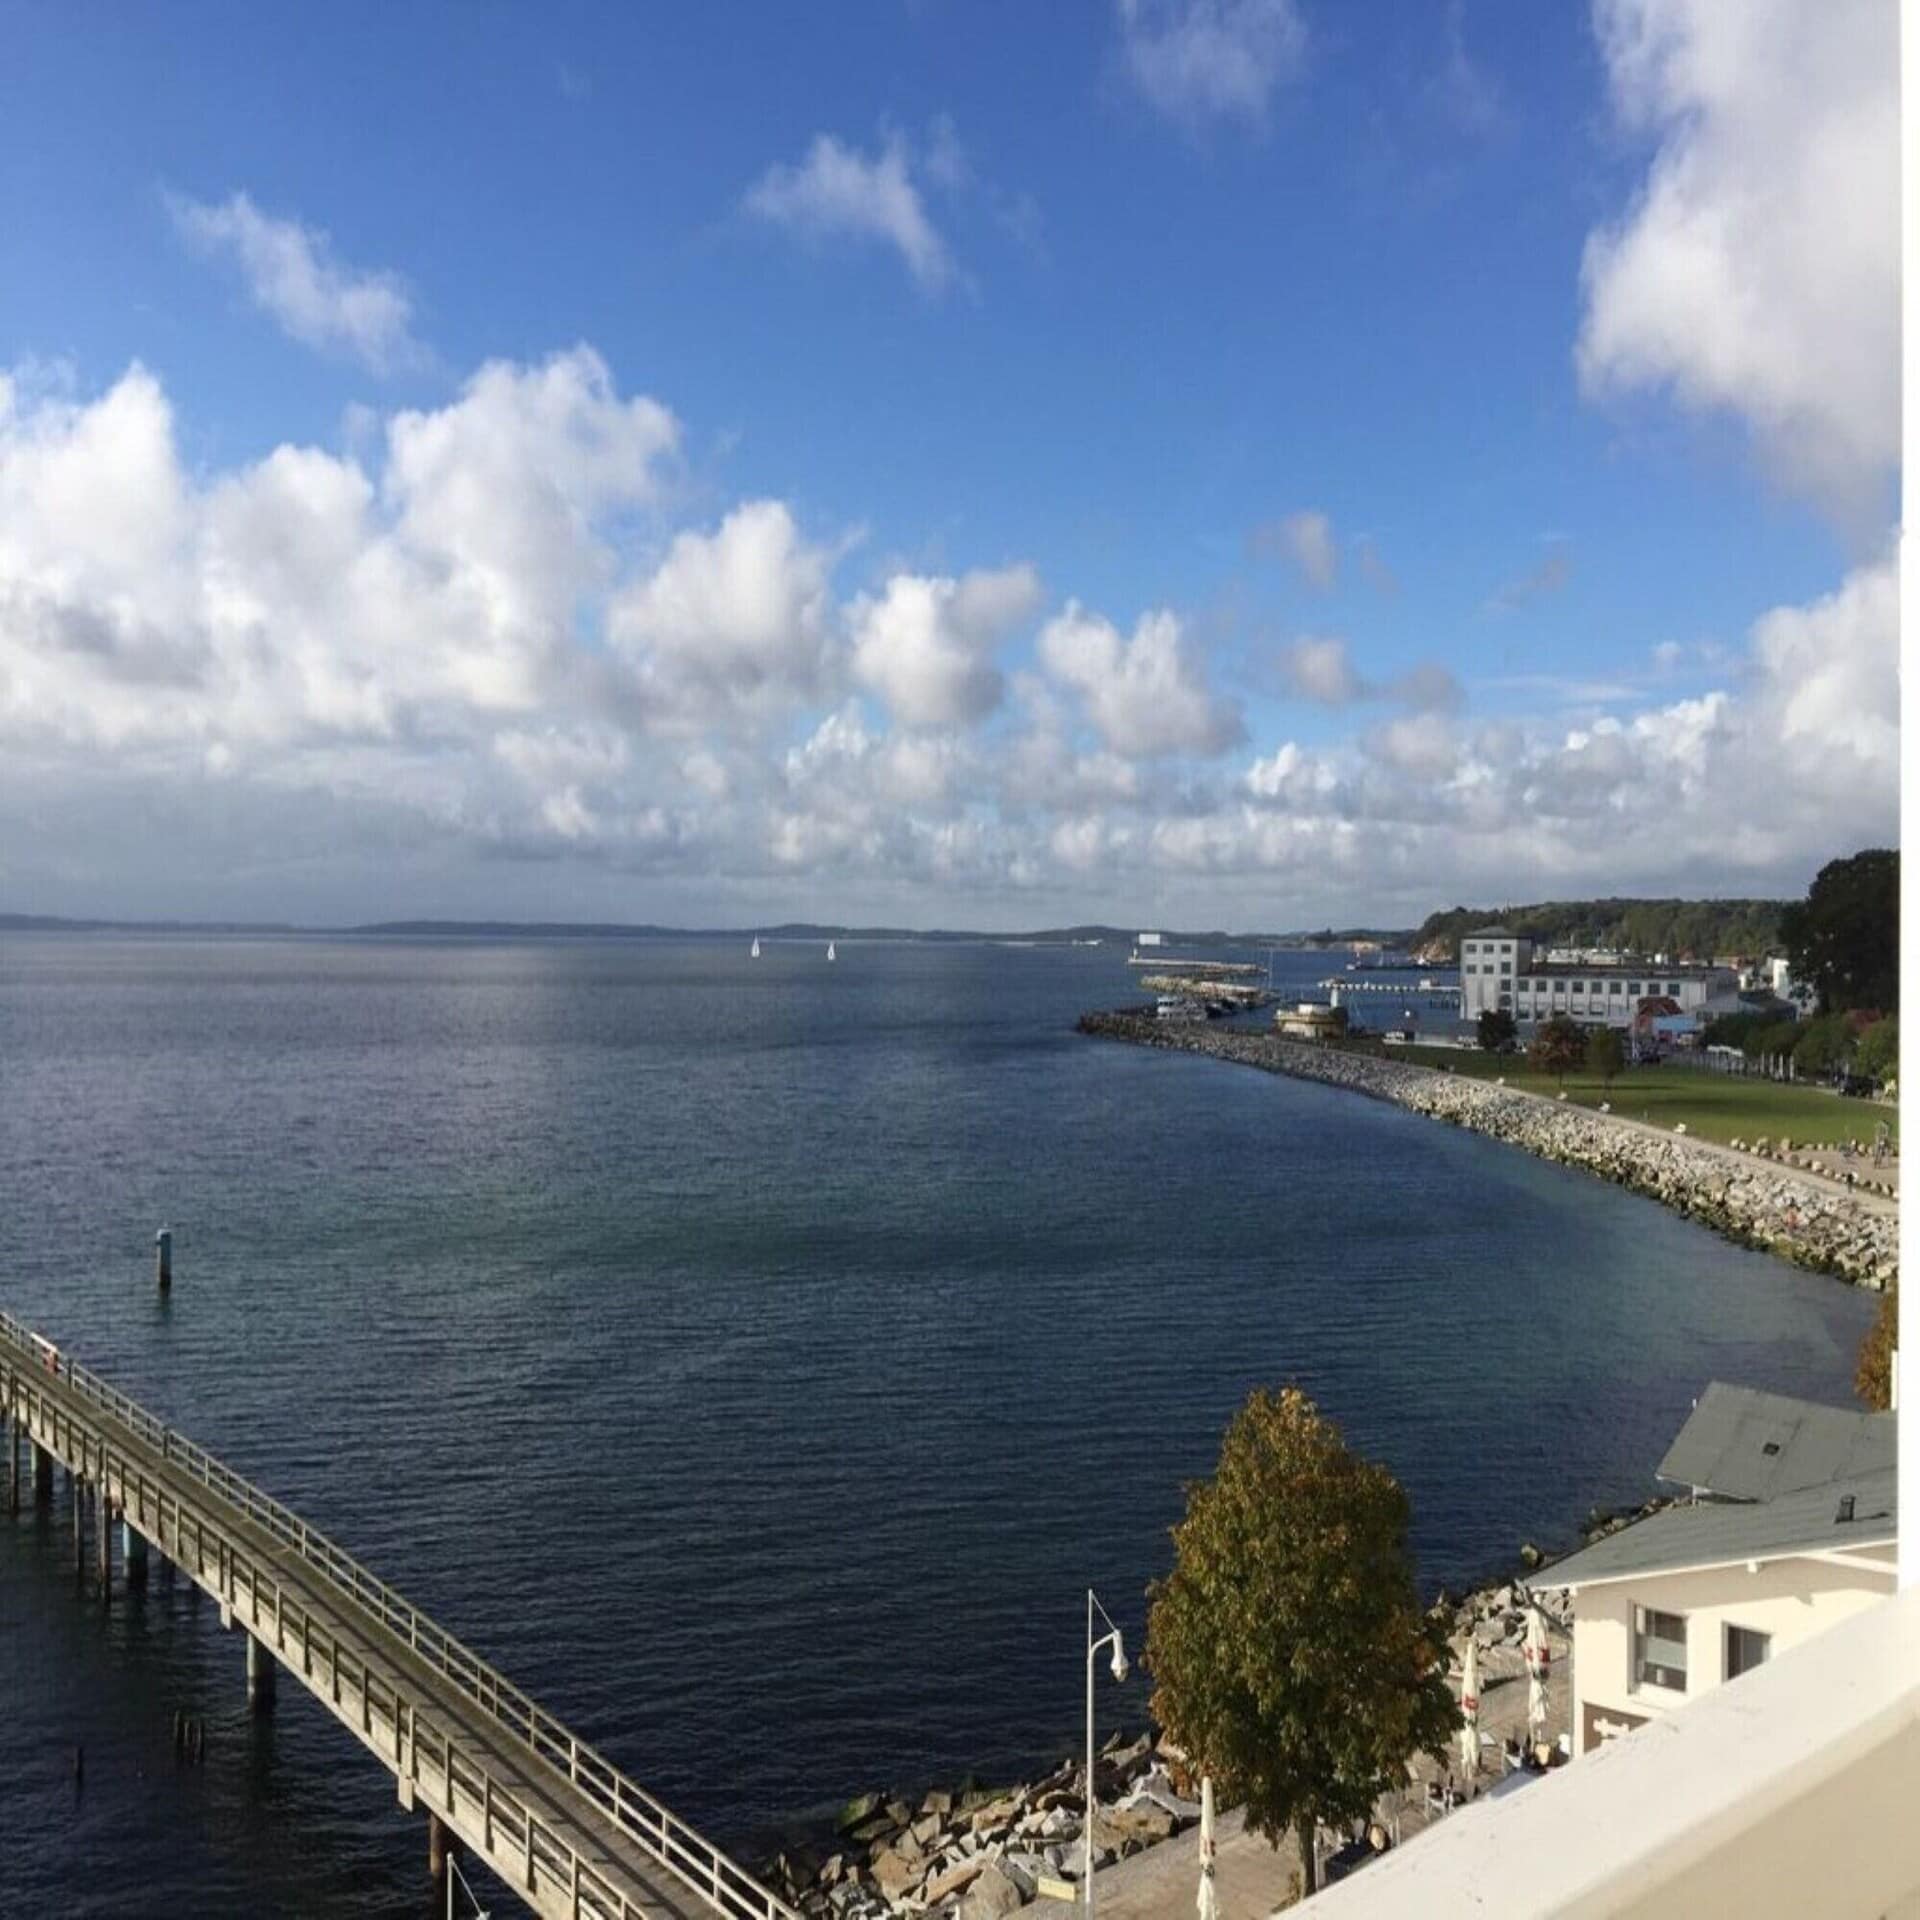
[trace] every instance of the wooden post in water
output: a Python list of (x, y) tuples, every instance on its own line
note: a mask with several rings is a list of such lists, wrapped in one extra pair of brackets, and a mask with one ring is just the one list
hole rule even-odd
[(459, 1839), (435, 1813), (428, 1811), (430, 1875), (436, 1885), (442, 1884), (446, 1877), (449, 1860), (458, 1856), (462, 1849)]
[(276, 1690), (276, 1663), (273, 1653), (249, 1631), (246, 1635), (246, 1670), (249, 1707), (256, 1715), (271, 1712)]
[(85, 1523), (85, 1482), (83, 1477), (73, 1472), (70, 1476), (72, 1484), (72, 1503), (74, 1534), (74, 1567), (77, 1584), (84, 1581)]
[(148, 1544), (146, 1539), (126, 1517), (123, 1505), (121, 1525), (121, 1543), (126, 1582), (129, 1588), (145, 1585), (147, 1575)]
[(165, 1294), (170, 1291), (172, 1276), (172, 1263), (171, 1259), (172, 1235), (170, 1228), (164, 1227), (156, 1233), (156, 1279), (159, 1292)]
[(98, 1487), (96, 1495), (97, 1547), (100, 1588), (103, 1606), (110, 1606), (112, 1594), (112, 1526), (111, 1503), (104, 1477)]

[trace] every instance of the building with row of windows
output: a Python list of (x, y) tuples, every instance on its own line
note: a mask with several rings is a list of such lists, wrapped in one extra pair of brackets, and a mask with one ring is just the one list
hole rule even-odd
[(1506, 1010), (1523, 1026), (1564, 1014), (1583, 1024), (1632, 1028), (1646, 1001), (1671, 1002), (1661, 1011), (1696, 1017), (1711, 1003), (1737, 995), (1739, 982), (1732, 969), (1712, 965), (1682, 964), (1660, 959), (1628, 958), (1605, 964), (1573, 964), (1536, 959), (1533, 941), (1498, 926), (1480, 929), (1462, 938), (1460, 959), (1462, 1020), (1473, 1022), (1486, 1010)]

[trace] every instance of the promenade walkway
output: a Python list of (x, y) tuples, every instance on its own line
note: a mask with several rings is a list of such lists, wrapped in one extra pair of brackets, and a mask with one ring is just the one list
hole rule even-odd
[(245, 1630), (249, 1692), (264, 1704), (278, 1671), (293, 1675), (394, 1777), (400, 1806), (427, 1814), (434, 1861), (455, 1842), (483, 1861), (536, 1913), (554, 1920), (793, 1920), (791, 1909), (493, 1669), (300, 1518), (13, 1319), (0, 1313), (0, 1401), (8, 1420), (8, 1497), (17, 1510), (23, 1486), (22, 1445), (32, 1450), (32, 1491), (43, 1498), (56, 1462), (75, 1475), (76, 1564), (82, 1566), (92, 1530), (101, 1594), (111, 1603), (115, 1520), (130, 1575), (155, 1548), (218, 1602), (222, 1625)]

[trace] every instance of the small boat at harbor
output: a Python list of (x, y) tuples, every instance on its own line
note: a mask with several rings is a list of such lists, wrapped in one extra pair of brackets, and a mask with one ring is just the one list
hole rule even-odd
[(757, 959), (761, 957), (761, 946), (757, 935), (752, 942), (750, 952), (750, 958)]
[(830, 962), (835, 961), (837, 957), (834, 943), (830, 941), (827, 948), (826, 959)]

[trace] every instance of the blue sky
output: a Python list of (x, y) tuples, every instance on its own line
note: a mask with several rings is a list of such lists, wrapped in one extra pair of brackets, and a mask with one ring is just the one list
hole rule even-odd
[[(1800, 9), (1758, 3), (1735, 23), (1707, 0), (1347, 8), (1313, 0), (1190, 0), (1050, 8), (920, 2), (832, 9), (418, 7), (298, 17), (262, 8), (0, 10), (0, 369), (14, 369), (0, 424), (0, 603), (0, 893), (26, 910), (259, 912), (322, 920), (404, 910), (750, 919), (794, 912), (1007, 925), (1085, 914), (1304, 923), (1555, 891), (1797, 889), (1825, 856), (1891, 833), (1890, 741), (1857, 723), (1893, 670), (1885, 544), (1895, 505), (1890, 0), (1853, 0), (1809, 48)], [(315, 500), (268, 484), (275, 448), (311, 449), (367, 498), (329, 505), (325, 548), (379, 606), (272, 558), (318, 539)], [(118, 546), (46, 507), (93, 458), (126, 485)], [(444, 424), (430, 471), (401, 467), (395, 420)], [(564, 417), (528, 418), (526, 384), (566, 354)], [(748, 502), (780, 503), (781, 525), (721, 552), (721, 532)], [(635, 425), (642, 398), (672, 414), (667, 442)]]

